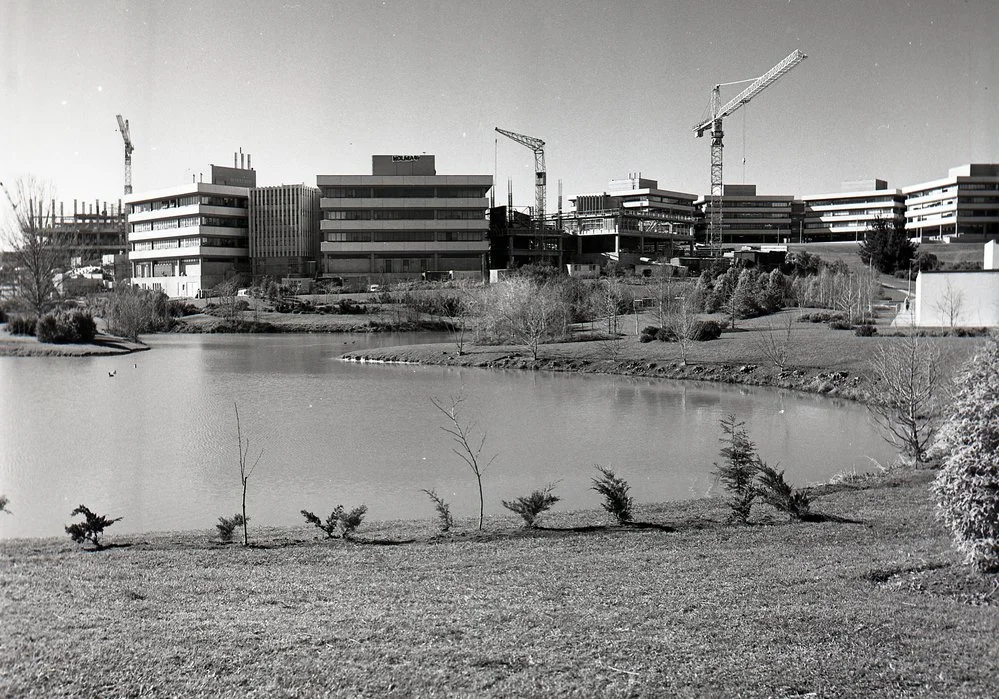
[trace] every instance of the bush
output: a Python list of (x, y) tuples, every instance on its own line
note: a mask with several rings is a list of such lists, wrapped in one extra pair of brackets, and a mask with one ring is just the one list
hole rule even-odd
[(450, 511), (449, 504), (445, 501), (433, 490), (422, 489), (434, 503), (438, 517), (439, 528), (441, 533), (447, 533), (453, 526), (453, 518)]
[(5, 495), (0, 494), (0, 512), (3, 512), (7, 514), (12, 514), (8, 507), (9, 503), (9, 498)]
[(74, 310), (69, 312), (57, 311), (46, 313), (38, 319), (35, 329), (35, 334), (39, 341), (45, 343), (86, 343), (92, 341), (96, 333), (96, 326), (90, 313), (78, 310)]
[(25, 336), (34, 336), (38, 318), (30, 315), (11, 315), (8, 320), (8, 330), (12, 335)]
[(878, 330), (876, 326), (871, 324), (863, 324), (855, 327), (855, 335), (861, 337), (871, 337), (877, 335)]
[(342, 505), (337, 505), (324, 522), (318, 517), (312, 513), (303, 509), (301, 513), (308, 523), (312, 524), (325, 533), (328, 538), (341, 538), (345, 540), (349, 539), (362, 522), (367, 509), (364, 504), (346, 513)]
[(672, 329), (655, 326), (647, 326), (642, 330), (639, 338), (641, 342), (659, 341), (666, 342), (672, 342), (676, 341), (676, 334)]
[(71, 517), (81, 514), (85, 517), (85, 521), (66, 526), (65, 530), (76, 543), (84, 543), (89, 540), (94, 545), (95, 549), (100, 550), (104, 548), (101, 537), (105, 528), (122, 519), (121, 517), (110, 519), (103, 515), (97, 515), (82, 504), (71, 512)]
[(335, 313), (348, 315), (365, 314), (367, 311), (366, 307), (350, 299), (340, 299), (333, 307)]
[(700, 342), (718, 339), (722, 333), (722, 326), (718, 322), (710, 320), (699, 320), (692, 323), (689, 339)]
[(832, 321), (828, 323), (828, 328), (835, 330), (851, 330), (853, 327), (851, 323), (846, 320), (841, 320), (837, 319)]
[(827, 323), (835, 321), (846, 321), (846, 315), (842, 313), (815, 312), (813, 313), (805, 313), (800, 315), (797, 320), (800, 322), (823, 323)]
[[(232, 541), (235, 529), (244, 525), (243, 515), (239, 513), (230, 518), (219, 516), (219, 521), (216, 525), (219, 535), (220, 540), (227, 543)], [(249, 518), (245, 520), (248, 522)]]
[(501, 501), (504, 507), (521, 516), (524, 521), (526, 528), (531, 529), (536, 528), (538, 520), (542, 514), (561, 499), (552, 493), (556, 484), (552, 483), (547, 485), (544, 489), (533, 491), (529, 496), (520, 497), (513, 501)]
[(628, 494), (630, 487), (626, 481), (617, 477), (612, 470), (601, 466), (596, 466), (601, 475), (599, 478), (591, 478), (593, 485), (591, 489), (601, 494), (604, 498), (602, 505), (603, 509), (615, 517), (619, 524), (625, 524), (632, 521), (632, 514), (633, 500)]
[(999, 336), (993, 335), (983, 350), (965, 365), (959, 377), (951, 414), (941, 431), (943, 447), (947, 455), (932, 488), (937, 504), (937, 514), (949, 531), (957, 549), (964, 553), (966, 562), (985, 572), (999, 571), (999, 442)]
[(764, 502), (798, 520), (808, 517), (811, 502), (808, 494), (794, 488), (784, 480), (784, 470), (778, 471), (761, 460), (757, 464), (758, 486), (758, 494)]

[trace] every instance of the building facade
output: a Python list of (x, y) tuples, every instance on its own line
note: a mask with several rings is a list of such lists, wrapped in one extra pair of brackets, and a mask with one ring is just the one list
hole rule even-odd
[(277, 280), (288, 277), (316, 277), (319, 254), (320, 189), (302, 184), (253, 188), (249, 190), (248, 209), (249, 253), (254, 280), (267, 276)]
[(999, 238), (999, 164), (967, 164), (950, 169), (946, 178), (904, 187), (906, 228), (910, 233), (910, 237), (929, 237), (941, 239), (946, 236), (955, 236), (971, 242)]
[(585, 261), (594, 255), (604, 255), (625, 264), (636, 264), (643, 258), (652, 260), (672, 257), (692, 245), (696, 213), (695, 206), (696, 195), (660, 189), (657, 181), (634, 175), (624, 179), (610, 180), (606, 192), (595, 194), (582, 194), (570, 199), (575, 209), (566, 216), (563, 223), (566, 233), (570, 236), (569, 247), (574, 249), (574, 260)]
[(489, 191), (493, 184), (492, 175), (437, 175), (434, 155), (375, 155), (372, 159), (372, 175), (318, 175), (317, 184), (321, 191), (320, 208), (320, 276), (364, 283), (384, 283), (439, 275), (484, 278), (487, 272)]
[[(723, 186), (723, 194), (720, 201), (722, 219), (721, 243), (782, 244), (795, 241), (799, 236), (799, 228), (793, 216), (793, 195), (759, 195), (755, 184), (731, 184)], [(711, 197), (699, 197), (695, 203), (705, 219), (710, 219)]]
[(803, 210), (797, 236), (792, 235), (792, 242), (857, 241), (862, 239), (873, 221), (880, 219), (890, 219), (901, 222), (905, 219), (905, 198), (900, 189), (889, 189), (886, 180), (868, 180), (843, 183), (844, 192), (801, 196)]
[(211, 183), (198, 182), (166, 189), (127, 196), (129, 233), (128, 237), (132, 284), (146, 289), (161, 290), (171, 297), (197, 297), (225, 281), (235, 278), (241, 283), (248, 281), (250, 270), (248, 223), (248, 198), (251, 187), (255, 186), (256, 174), (253, 169), (213, 167)]

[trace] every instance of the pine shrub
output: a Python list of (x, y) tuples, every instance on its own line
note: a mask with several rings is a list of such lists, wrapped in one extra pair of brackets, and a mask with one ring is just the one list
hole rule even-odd
[(32, 315), (10, 315), (8, 321), (8, 330), (12, 335), (25, 336), (34, 336), (38, 318)]
[(556, 484), (550, 483), (543, 489), (534, 491), (526, 497), (522, 496), (512, 501), (501, 500), (503, 506), (509, 510), (521, 516), (527, 529), (536, 529), (539, 517), (561, 499), (552, 493)]
[(757, 491), (761, 500), (778, 510), (787, 514), (794, 519), (801, 520), (808, 516), (811, 502), (807, 493), (794, 488), (785, 481), (783, 469), (779, 471), (759, 459), (756, 464), (757, 470)]
[(728, 493), (727, 504), (731, 511), (728, 519), (730, 523), (735, 522), (744, 524), (748, 521), (753, 502), (758, 493), (755, 483), (759, 461), (756, 450), (756, 446), (750, 439), (744, 427), (745, 422), (737, 422), (735, 416), (730, 414), (721, 420), (721, 425), (724, 435), (721, 440), (725, 446), (719, 451), (724, 460), (721, 464), (714, 462), (715, 469), (714, 474)]
[(616, 518), (618, 524), (625, 524), (632, 521), (633, 500), (628, 494), (630, 487), (626, 481), (617, 477), (611, 469), (600, 466), (595, 466), (601, 475), (597, 478), (591, 478), (593, 484), (591, 489), (601, 494), (604, 498), (602, 505), (603, 509)]
[(863, 324), (857, 326), (854, 332), (856, 336), (863, 337), (872, 337), (877, 335), (877, 326), (870, 324)]
[[(229, 518), (222, 516), (219, 517), (219, 521), (216, 525), (220, 540), (227, 543), (232, 541), (236, 529), (243, 526), (244, 522), (242, 513), (238, 513)], [(245, 520), (248, 522), (249, 518)]]
[(999, 572), (999, 335), (994, 334), (983, 349), (965, 365), (956, 383), (957, 388), (949, 418), (941, 430), (941, 442), (946, 455), (941, 469), (933, 485), (933, 491), (937, 504), (937, 515), (951, 535), (958, 550), (965, 554), (965, 562), (984, 572)]
[(340, 538), (346, 540), (350, 538), (363, 521), (367, 507), (362, 505), (346, 513), (342, 505), (338, 505), (324, 521), (312, 513), (303, 509), (301, 513), (308, 523), (312, 524), (325, 533), (328, 538)]
[(101, 538), (105, 529), (114, 523), (122, 519), (121, 517), (110, 519), (103, 515), (98, 515), (81, 504), (71, 513), (71, 517), (78, 515), (84, 515), (84, 521), (65, 526), (66, 532), (74, 542), (82, 544), (89, 541), (94, 545), (95, 549), (100, 550), (104, 548)]
[(448, 533), (453, 526), (453, 518), (451, 514), (449, 504), (433, 490), (424, 489), (422, 490), (434, 503), (438, 518), (439, 529), (441, 533)]

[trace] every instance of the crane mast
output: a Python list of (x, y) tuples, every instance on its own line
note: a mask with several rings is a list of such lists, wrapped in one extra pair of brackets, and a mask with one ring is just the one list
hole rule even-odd
[[(693, 127), (697, 137), (702, 137), (705, 131), (710, 129), (711, 141), (711, 188), (709, 212), (708, 242), (711, 247), (720, 246), (722, 221), (721, 202), (723, 191), (723, 135), (722, 120), (731, 114), (786, 74), (808, 56), (801, 51), (796, 50), (758, 78), (715, 85), (711, 93), (710, 117)], [(724, 105), (720, 105), (720, 88), (725, 85), (737, 84), (752, 81), (750, 85)]]
[(546, 174), (544, 150), (545, 142), (540, 139), (505, 130), (495, 127), (497, 132), (532, 150), (535, 156), (536, 194), (535, 214), (538, 222), (538, 234), (544, 234), (546, 189)]
[(128, 195), (132, 193), (132, 166), (131, 157), (134, 147), (130, 139), (129, 122), (119, 114), (117, 117), (118, 126), (124, 142), (124, 194)]

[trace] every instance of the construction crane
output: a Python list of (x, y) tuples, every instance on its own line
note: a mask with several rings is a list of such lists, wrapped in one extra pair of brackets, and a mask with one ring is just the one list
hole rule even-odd
[[(722, 217), (721, 210), (721, 199), (723, 192), (722, 156), (723, 148), (722, 120), (734, 112), (787, 73), (807, 57), (802, 51), (796, 50), (760, 77), (715, 85), (712, 91), (709, 117), (694, 127), (697, 137), (702, 137), (707, 130), (711, 130), (711, 185), (708, 238), (709, 245), (713, 247), (720, 246)], [(720, 87), (751, 82), (753, 83), (724, 105), (720, 107)]]
[(129, 127), (129, 123), (127, 119), (123, 119), (122, 115), (118, 114), (117, 119), (119, 130), (123, 138), (125, 158), (124, 159), (124, 194), (128, 195), (132, 193), (132, 172), (131, 157), (134, 147), (130, 138)]
[(543, 234), (544, 230), (546, 190), (546, 175), (544, 149), (545, 144), (543, 140), (509, 131), (495, 127), (497, 132), (532, 150), (535, 156), (536, 194), (535, 215), (538, 222), (538, 232)]

